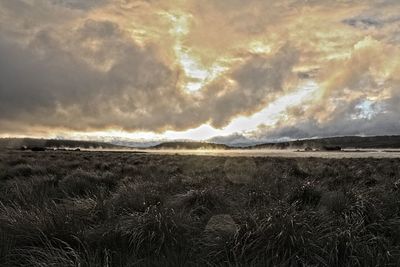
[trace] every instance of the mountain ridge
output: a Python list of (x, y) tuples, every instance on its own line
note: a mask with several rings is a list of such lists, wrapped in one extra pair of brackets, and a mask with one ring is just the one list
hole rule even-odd
[(342, 149), (370, 149), (375, 148), (379, 149), (400, 148), (400, 135), (394, 135), (390, 136), (370, 136), (366, 137), (358, 136), (346, 136), (336, 137), (318, 138), (297, 140), (280, 142), (270, 142), (258, 144), (250, 144), (239, 147), (227, 144), (208, 142), (179, 141), (169, 142), (165, 142), (149, 147), (151, 149), (305, 149), (328, 150), (335, 149), (333, 150)]
[(26, 147), (31, 148), (33, 147), (50, 148), (102, 148), (111, 149), (126, 148), (126, 147), (104, 142), (94, 141), (88, 141), (60, 139), (49, 139), (27, 138), (0, 138), (0, 148), (17, 149), (22, 147)]
[[(0, 148), (18, 149), (24, 146), (29, 147), (43, 147), (60, 148), (64, 147), (75, 148), (93, 148), (116, 149), (130, 148), (143, 149), (186, 149), (190, 150), (203, 149), (218, 149), (222, 150), (237, 149), (307, 149), (324, 150), (333, 148), (350, 149), (400, 149), (400, 135), (391, 135), (389, 136), (346, 136), (306, 139), (278, 142), (255, 143), (243, 144), (243, 146), (236, 146), (231, 144), (202, 141), (167, 141), (156, 144), (153, 143), (146, 147), (134, 145), (125, 145), (115, 144), (111, 142), (59, 139), (16, 138), (0, 138)], [(137, 144), (135, 141), (131, 144)]]
[(400, 135), (392, 135), (390, 136), (369, 136), (365, 137), (361, 136), (350, 136), (330, 137), (324, 138), (306, 139), (272, 143), (264, 143), (246, 147), (247, 148), (259, 149), (260, 148), (268, 148), (285, 149), (292, 148), (296, 149), (303, 148), (323, 149), (325, 147), (340, 147), (346, 149), (361, 149), (382, 148), (386, 149), (391, 148), (400, 148)]

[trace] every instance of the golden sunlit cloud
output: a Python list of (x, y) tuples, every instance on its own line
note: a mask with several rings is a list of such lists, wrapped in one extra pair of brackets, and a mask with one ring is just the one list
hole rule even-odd
[(221, 74), (225, 69), (225, 68), (215, 63), (207, 69), (190, 53), (192, 53), (189, 47), (185, 47), (183, 42), (186, 36), (190, 31), (190, 20), (191, 16), (181, 13), (182, 14), (159, 13), (165, 16), (170, 20), (172, 26), (169, 32), (175, 39), (175, 44), (173, 48), (176, 57), (185, 74), (183, 87), (190, 91), (196, 91), (202, 88), (209, 82), (213, 80)]
[(0, 45), (0, 54), (2, 58), (0, 92), (0, 136), (27, 135), (31, 136), (81, 138), (109, 137), (142, 140), (186, 139), (204, 140), (209, 139), (230, 142), (234, 139), (262, 140), (355, 134), (399, 134), (400, 66), (400, 38), (400, 2), (391, 0), (341, 1), (290, 1), (228, 0), (182, 1), (108, 0), (83, 2), (68, 0), (7, 0), (0, 2), (0, 26)]

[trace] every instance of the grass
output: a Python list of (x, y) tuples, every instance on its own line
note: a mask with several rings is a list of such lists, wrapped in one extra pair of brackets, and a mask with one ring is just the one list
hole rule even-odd
[[(157, 155), (97, 152), (30, 152), (2, 151), (0, 157), (0, 266), (105, 266), (345, 266), (400, 266), (400, 159), (336, 159), (233, 158), (197, 156)], [(210, 221), (215, 222), (218, 216), (236, 224), (220, 231), (206, 230)]]

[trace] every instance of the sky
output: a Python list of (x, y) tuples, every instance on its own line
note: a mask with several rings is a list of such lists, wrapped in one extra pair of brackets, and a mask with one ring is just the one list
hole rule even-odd
[(122, 139), (142, 141), (179, 139), (205, 140), (227, 143), (253, 142), (349, 135), (389, 135), (400, 134), (400, 1), (396, 0), (173, 0), (0, 0), (0, 137), (17, 136), (81, 139)]

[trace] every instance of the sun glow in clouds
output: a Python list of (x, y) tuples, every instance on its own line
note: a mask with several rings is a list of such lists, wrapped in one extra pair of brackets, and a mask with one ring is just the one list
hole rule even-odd
[(189, 32), (189, 28), (190, 20), (191, 16), (186, 14), (180, 13), (173, 14), (169, 13), (165, 13), (165, 15), (171, 23), (172, 27), (169, 32), (173, 36), (175, 37), (175, 44), (173, 48), (175, 53), (175, 55), (185, 74), (184, 86), (187, 90), (192, 92), (200, 90), (202, 87), (220, 75), (226, 68), (215, 62), (210, 68), (206, 68), (200, 64), (198, 59), (191, 53), (191, 49), (184, 45), (184, 38)]
[[(319, 88), (317, 84), (313, 81), (307, 81), (306, 83), (300, 86), (297, 90), (278, 99), (259, 112), (249, 117), (242, 116), (235, 119), (227, 126), (221, 129), (217, 129), (207, 124), (204, 124), (196, 128), (183, 131), (172, 131), (170, 130), (160, 134), (149, 132), (140, 132), (130, 133), (123, 131), (108, 131), (91, 133), (90, 137), (102, 136), (106, 136), (110, 138), (115, 137), (125, 138), (139, 141), (150, 140), (160, 140), (187, 139), (199, 141), (203, 141), (211, 138), (215, 136), (227, 136), (235, 133), (242, 132), (244, 133), (253, 131), (257, 129), (259, 125), (272, 125), (278, 121), (280, 117), (284, 115), (287, 108), (300, 105), (306, 101), (314, 97)], [(82, 137), (88, 136), (88, 134), (78, 134), (73, 136), (73, 138), (82, 139)]]
[(270, 104), (265, 108), (259, 112), (249, 117), (241, 117), (237, 118), (230, 123), (224, 130), (229, 133), (240, 132), (249, 132), (257, 129), (259, 125), (273, 125), (278, 121), (280, 117), (284, 116), (285, 112), (287, 108), (297, 106), (314, 97), (319, 88), (317, 84), (313, 81), (309, 81), (302, 85), (295, 91), (282, 97)]
[(206, 140), (215, 136), (225, 136), (240, 132), (250, 132), (256, 130), (260, 124), (268, 125), (272, 125), (278, 121), (281, 116), (283, 116), (287, 108), (299, 105), (314, 97), (319, 88), (317, 84), (313, 81), (307, 81), (306, 83), (300, 86), (297, 90), (278, 99), (259, 112), (249, 117), (242, 116), (235, 119), (227, 126), (222, 129), (216, 129), (209, 125), (205, 124), (197, 128), (182, 132), (174, 131), (168, 131), (163, 134), (164, 137), (168, 139), (183, 139)]
[(400, 1), (389, 0), (341, 1), (314, 0), (310, 1), (281, 0), (221, 1), (212, 0), (142, 1), (126, 0), (122, 1), (31, 0), (27, 1), (0, 1), (0, 21), (5, 27), (0, 27), (0, 55), (4, 58), (0, 92), (0, 134), (14, 136), (97, 138), (105, 137), (147, 140), (185, 139), (204, 140), (212, 137), (225, 136), (223, 140), (252, 139), (267, 140), (270, 136), (291, 135), (282, 137), (295, 139), (322, 135), (383, 134), (399, 134), (400, 69), (399, 20)]
[(254, 41), (249, 44), (249, 51), (253, 53), (260, 54), (267, 54), (271, 52), (271, 47), (268, 45), (267, 45), (261, 41)]

